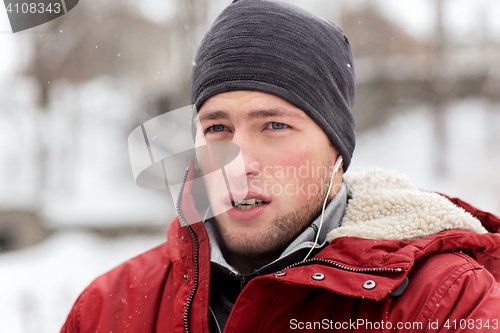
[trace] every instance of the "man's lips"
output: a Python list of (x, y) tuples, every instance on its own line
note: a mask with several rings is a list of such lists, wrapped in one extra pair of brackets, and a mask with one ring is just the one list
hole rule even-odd
[[(237, 221), (244, 222), (248, 222), (254, 220), (258, 218), (266, 211), (270, 204), (271, 200), (269, 196), (253, 191), (247, 193), (239, 192), (234, 192), (234, 191), (226, 194), (223, 201), (225, 207), (225, 211), (232, 220)], [(253, 199), (262, 201), (263, 202), (256, 206), (241, 203), (246, 209), (241, 209), (233, 205), (234, 201), (251, 200), (249, 199)]]
[(228, 209), (226, 213), (230, 219), (234, 221), (245, 222), (255, 221), (259, 219), (267, 210), (270, 205), (270, 202), (264, 202), (261, 204), (253, 207), (249, 207), (246, 205), (242, 205), (246, 207), (241, 209), (232, 205), (230, 209)]
[(223, 202), (228, 205), (232, 205), (233, 202), (240, 202), (243, 200), (255, 199), (265, 202), (263, 203), (268, 203), (272, 200), (268, 196), (264, 195), (261, 193), (253, 193), (251, 192), (247, 193), (245, 197), (242, 196), (245, 194), (240, 194), (233, 192), (232, 193), (228, 193), (224, 198)]

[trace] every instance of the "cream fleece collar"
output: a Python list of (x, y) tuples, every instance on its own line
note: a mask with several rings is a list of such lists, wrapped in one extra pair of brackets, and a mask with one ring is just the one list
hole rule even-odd
[(345, 236), (381, 240), (413, 240), (436, 234), (442, 231), (452, 229), (461, 229), (474, 231), (478, 233), (487, 233), (481, 222), (463, 209), (456, 206), (446, 198), (436, 193), (421, 191), (405, 176), (395, 171), (381, 170), (374, 170), (365, 172), (344, 174), (344, 179), (352, 191), (354, 197), (349, 202), (346, 214), (340, 227), (331, 231), (327, 236), (327, 241), (331, 243), (333, 239)]

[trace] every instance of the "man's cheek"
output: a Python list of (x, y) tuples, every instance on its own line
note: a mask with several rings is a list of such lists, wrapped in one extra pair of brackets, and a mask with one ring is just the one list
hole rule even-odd
[(297, 178), (292, 178), (287, 181), (282, 183), (281, 185), (284, 189), (282, 194), (287, 197), (288, 200), (293, 200), (294, 203), (300, 206), (304, 205), (308, 203), (310, 199), (316, 195), (319, 189), (319, 185), (317, 184), (309, 178), (295, 177)]

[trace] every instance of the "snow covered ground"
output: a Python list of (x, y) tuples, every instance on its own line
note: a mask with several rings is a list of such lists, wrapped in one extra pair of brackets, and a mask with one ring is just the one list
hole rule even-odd
[(161, 243), (166, 240), (166, 235), (160, 235), (153, 237), (129, 237), (117, 239), (104, 239), (89, 233), (60, 233), (35, 246), (18, 251), (0, 255), (0, 332), (11, 333), (46, 333), (59, 331), (72, 305), (78, 296), (93, 279), (116, 266), (120, 263), (141, 253)]

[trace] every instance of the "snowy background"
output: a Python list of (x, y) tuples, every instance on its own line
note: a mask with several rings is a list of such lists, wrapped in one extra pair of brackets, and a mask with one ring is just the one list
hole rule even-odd
[[(127, 137), (136, 126), (157, 115), (189, 104), (190, 66), (196, 46), (208, 25), (229, 1), (187, 0), (104, 1), (84, 0), (63, 17), (24, 32), (12, 34), (4, 7), (0, 10), (0, 333), (58, 332), (78, 295), (94, 278), (122, 262), (165, 241), (168, 224), (175, 215), (170, 195), (165, 192), (142, 189), (134, 184), (128, 153)], [(500, 214), (500, 23), (500, 3), (492, 0), (345, 0), (289, 1), (338, 23), (350, 39), (355, 57), (358, 85), (358, 94), (355, 111), (358, 128), (357, 144), (350, 170), (355, 171), (378, 167), (398, 170), (408, 175), (418, 187), (457, 196), (484, 210)]]

